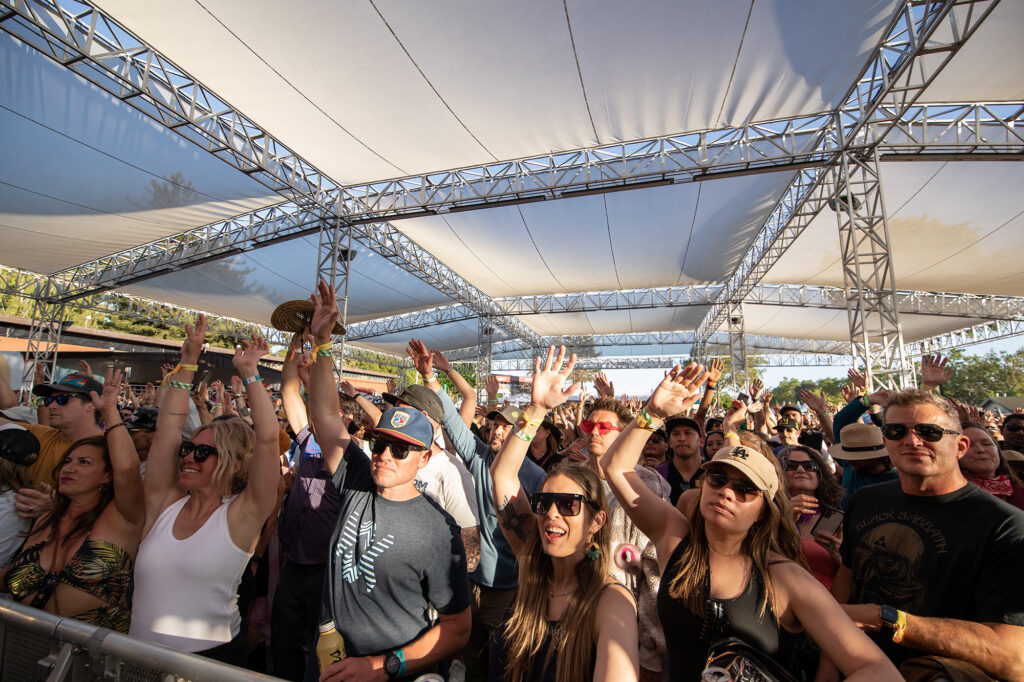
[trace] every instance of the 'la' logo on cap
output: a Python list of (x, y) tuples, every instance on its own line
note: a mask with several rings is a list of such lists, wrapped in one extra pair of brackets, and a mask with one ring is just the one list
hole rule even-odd
[(745, 448), (741, 446), (733, 447), (732, 453), (731, 451), (730, 456), (740, 458), (744, 460), (748, 458), (749, 454)]
[(405, 412), (398, 411), (393, 414), (390, 421), (392, 428), (400, 429), (406, 425), (410, 419), (410, 415)]

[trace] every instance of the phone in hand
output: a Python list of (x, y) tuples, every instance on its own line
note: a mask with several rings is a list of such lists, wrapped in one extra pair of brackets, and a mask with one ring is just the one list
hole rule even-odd
[(829, 536), (835, 535), (841, 526), (844, 518), (844, 513), (839, 509), (825, 507), (822, 511), (818, 519), (812, 529), (812, 535), (819, 534)]
[(737, 396), (737, 400), (742, 401), (745, 405), (750, 403), (749, 402), (750, 398), (748, 394), (742, 392)]

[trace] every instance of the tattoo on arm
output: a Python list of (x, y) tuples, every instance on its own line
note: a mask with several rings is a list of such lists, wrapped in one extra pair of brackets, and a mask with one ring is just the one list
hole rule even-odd
[(479, 564), (481, 553), (480, 535), (479, 526), (475, 526), (461, 529), (461, 533), (464, 545), (467, 564), (467, 571), (471, 573), (476, 570)]
[(521, 540), (525, 540), (528, 534), (529, 528), (527, 523), (532, 515), (524, 513), (517, 513), (516, 504), (506, 496), (498, 513), (499, 525), (503, 528), (512, 532)]

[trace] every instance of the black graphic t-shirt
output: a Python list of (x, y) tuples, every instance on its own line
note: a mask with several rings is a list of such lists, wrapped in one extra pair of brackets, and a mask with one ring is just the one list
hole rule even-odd
[[(1024, 625), (1024, 589), (1020, 575), (1024, 562), (1024, 512), (969, 484), (950, 494), (928, 497), (905, 494), (898, 480), (861, 488), (852, 496), (844, 522), (843, 564), (853, 571), (854, 589), (850, 602), (889, 605), (917, 616)], [(894, 661), (900, 662), (914, 651), (891, 642), (891, 637), (884, 633), (873, 638)]]
[(390, 501), (378, 495), (369, 473), (369, 460), (361, 453), (352, 454), (347, 450), (332, 479), (341, 492), (341, 509), (330, 544), (330, 568), (325, 578), (322, 614), (336, 623), (349, 656), (377, 655), (407, 645), (432, 626), (428, 610), (431, 605), (441, 614), (457, 613), (470, 606), (465, 554), (460, 531), (453, 519), (428, 497), (423, 495), (401, 502)]

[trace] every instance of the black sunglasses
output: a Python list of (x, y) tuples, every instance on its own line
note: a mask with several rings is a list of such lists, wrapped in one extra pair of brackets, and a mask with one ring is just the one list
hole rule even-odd
[(371, 452), (375, 455), (382, 455), (386, 449), (390, 448), (391, 457), (397, 460), (403, 460), (407, 458), (414, 447), (411, 443), (409, 443), (381, 438), (377, 438), (371, 441)]
[(184, 459), (187, 455), (192, 454), (193, 459), (196, 463), (200, 463), (204, 461), (212, 455), (218, 455), (216, 447), (208, 445), (198, 445), (190, 441), (182, 441), (179, 452), (179, 458)]
[(53, 395), (42, 398), (42, 401), (45, 406), (49, 406), (54, 402), (61, 406), (64, 406), (68, 404), (72, 398), (77, 398), (84, 399), (84, 396), (78, 394), (62, 393), (57, 395)]
[(718, 470), (711, 469), (706, 472), (705, 478), (709, 486), (714, 489), (720, 489), (728, 486), (733, 490), (739, 501), (746, 502), (761, 493), (761, 490), (756, 487), (753, 483), (740, 479), (733, 479), (723, 472)]
[(586, 501), (584, 495), (580, 494), (568, 493), (539, 492), (531, 495), (531, 505), (533, 513), (543, 515), (547, 513), (553, 503), (561, 516), (566, 517), (578, 515), (582, 508), (582, 503)]
[(1005, 424), (1005, 429), (1009, 432), (1015, 433), (1019, 431), (1024, 430), (1024, 424), (1019, 420), (1015, 420)]
[(900, 440), (906, 437), (911, 429), (918, 437), (927, 442), (937, 442), (941, 440), (945, 434), (952, 434), (959, 435), (960, 431), (945, 428), (935, 424), (922, 423), (916, 424), (911, 427), (907, 425), (898, 423), (890, 423), (882, 426), (881, 431), (886, 439), (895, 441)]
[(801, 467), (808, 473), (816, 473), (819, 471), (819, 467), (817, 463), (811, 460), (806, 461), (786, 460), (783, 466), (784, 470), (789, 471), (795, 471)]

